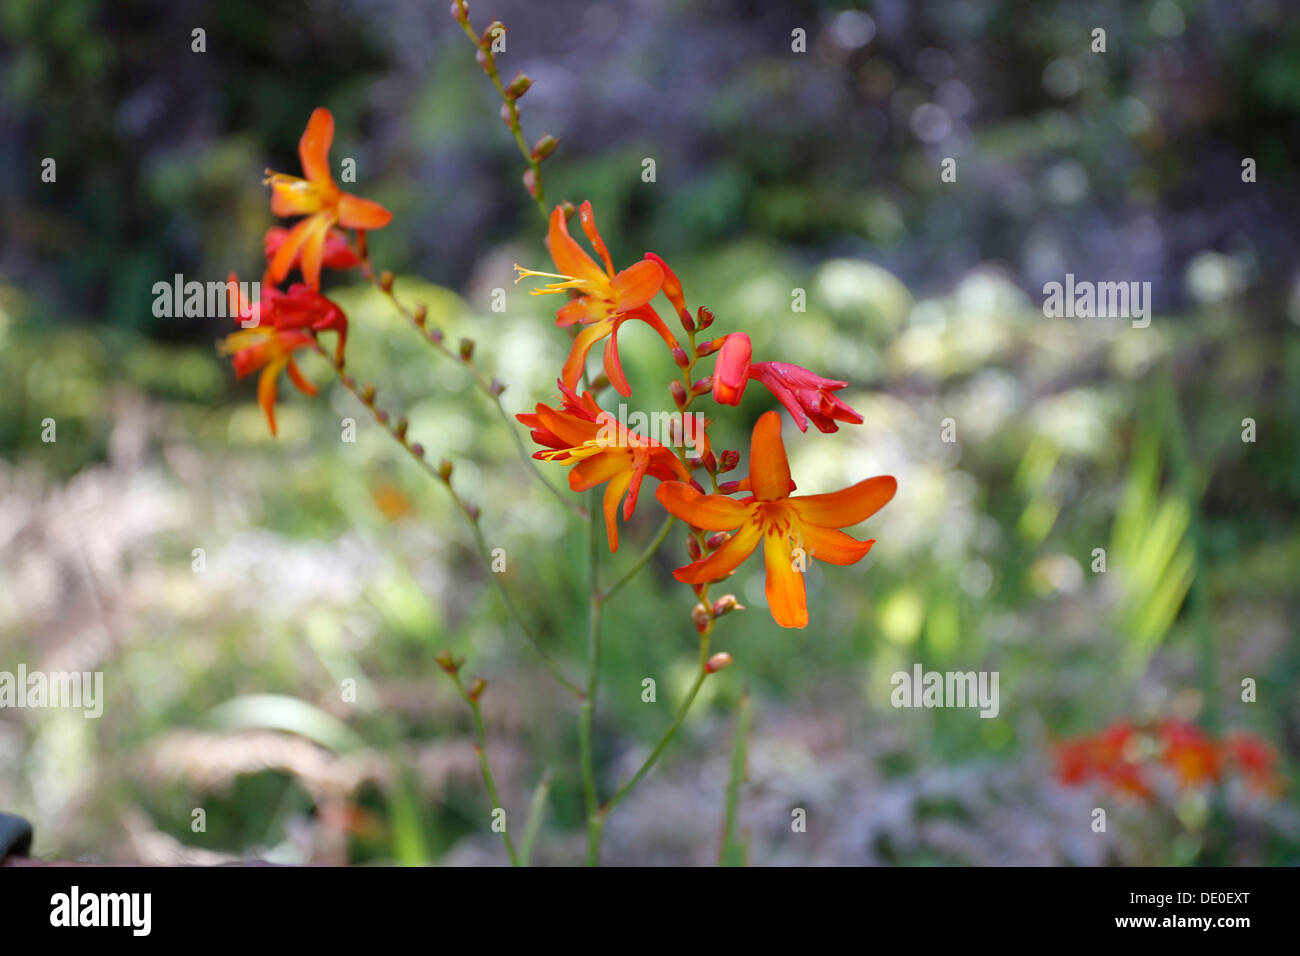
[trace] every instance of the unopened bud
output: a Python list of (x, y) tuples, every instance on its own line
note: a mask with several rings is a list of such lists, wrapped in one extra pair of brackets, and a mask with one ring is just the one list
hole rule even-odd
[(697, 381), (692, 385), (691, 394), (695, 396), (702, 395), (712, 390), (713, 380), (713, 376), (708, 376)]
[(684, 328), (688, 333), (696, 331), (696, 324), (686, 309), (682, 309), (680, 313), (680, 320)]
[(397, 421), (394, 431), (395, 436), (401, 441), (405, 442), (409, 422), (404, 416)]
[(506, 88), (506, 95), (511, 99), (517, 99), (526, 93), (532, 84), (531, 78), (521, 72), (517, 72), (510, 84)]
[(463, 22), (468, 16), (468, 4), (463, 0), (453, 0), (450, 9), (451, 16), (458, 21)]
[(706, 550), (713, 551), (725, 544), (730, 537), (730, 533), (723, 531), (719, 531), (708, 537), (705, 542)]
[(693, 534), (688, 533), (687, 538), (687, 547), (689, 555), (693, 561), (698, 560), (703, 556), (702, 548), (696, 536)]
[(559, 145), (559, 140), (549, 134), (545, 134), (534, 144), (531, 153), (533, 159), (537, 161), (542, 161), (551, 155)]
[(449, 650), (444, 650), (439, 653), (435, 659), (439, 667), (447, 673), (454, 676), (463, 662), (463, 659), (459, 660), (453, 657)]
[(491, 56), (488, 51), (480, 48), (475, 56), (476, 61), (485, 71), (490, 73), (493, 69), (491, 61)]
[(733, 611), (746, 609), (738, 601), (734, 594), (726, 594), (713, 603), (712, 613), (715, 618), (723, 616)]
[(362, 390), (362, 402), (368, 406), (373, 406), (376, 396), (376, 391), (375, 386), (367, 384)]
[(565, 200), (558, 204), (566, 220), (570, 220), (576, 212), (576, 208), (571, 201)]
[(695, 605), (692, 611), (692, 620), (698, 632), (703, 633), (707, 628), (712, 619), (710, 609), (702, 603)]
[(700, 307), (697, 311), (697, 324), (700, 329), (706, 329), (714, 322), (714, 315), (711, 310), (705, 307)]
[(702, 457), (702, 464), (711, 474), (716, 473), (718, 464), (717, 459), (710, 448)]
[(726, 336), (706, 341), (700, 344), (697, 348), (697, 355), (703, 357), (712, 354), (720, 349), (726, 340)]
[(477, 702), (485, 691), (488, 683), (480, 677), (475, 677), (467, 691), (467, 696), (470, 701)]
[(417, 326), (424, 327), (427, 320), (427, 309), (425, 305), (421, 304), (415, 308), (413, 315), (413, 320)]
[(532, 198), (536, 198), (537, 194), (537, 189), (536, 176), (533, 169), (530, 167), (523, 172), (522, 177), (522, 182), (526, 190)]
[(394, 281), (394, 277), (391, 271), (386, 270), (381, 274), (380, 283), (382, 290), (386, 293), (391, 292)]
[(494, 378), (489, 382), (488, 390), (493, 397), (498, 397), (505, 391), (506, 387), (505, 385), (495, 378)]
[(679, 380), (673, 380), (669, 386), (670, 393), (677, 407), (681, 409), (685, 407), (687, 403), (687, 392)]
[(416, 457), (422, 459), (425, 451), (421, 443), (412, 443), (409, 447), (412, 454)]
[(354, 378), (349, 375), (342, 376), (342, 382), (346, 388), (353, 391), (356, 387), (356, 382)]
[(442, 459), (439, 463), (438, 470), (439, 477), (445, 482), (450, 480), (453, 472), (453, 466), (452, 462), (446, 459)]
[(710, 657), (705, 664), (705, 669), (706, 673), (713, 674), (723, 669), (731, 664), (733, 659), (729, 653), (725, 652), (718, 652)]
[(467, 503), (465, 507), (465, 511), (468, 518), (472, 521), (477, 522), (481, 516), (481, 512), (478, 506), (472, 503)]
[(462, 360), (469, 362), (473, 355), (475, 344), (473, 340), (466, 338), (462, 338), (459, 343), (459, 354)]
[(690, 364), (690, 360), (685, 351), (681, 347), (674, 346), (671, 351), (672, 357), (674, 361), (679, 367), (684, 369)]
[(481, 35), (479, 41), (480, 45), (486, 47), (490, 50), (492, 42), (500, 33), (504, 33), (506, 29), (505, 25), (499, 20), (493, 20), (485, 29)]
[(718, 494), (729, 495), (734, 493), (740, 489), (740, 481), (728, 481), (720, 484), (717, 489)]
[(389, 419), (389, 415), (387, 411), (381, 408), (376, 408), (374, 413), (377, 421), (382, 425), (387, 425)]
[(428, 336), (431, 341), (437, 344), (441, 344), (444, 339), (444, 334), (441, 329), (434, 328), (428, 331)]
[(728, 472), (736, 468), (739, 462), (739, 450), (729, 449), (723, 451), (720, 457), (720, 465), (719, 470), (722, 474)]
[(515, 113), (508, 101), (500, 106), (499, 114), (503, 122), (509, 127), (513, 127), (515, 120)]

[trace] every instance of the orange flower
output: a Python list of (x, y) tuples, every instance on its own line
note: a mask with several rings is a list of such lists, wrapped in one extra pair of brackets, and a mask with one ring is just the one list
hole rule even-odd
[[(357, 266), (361, 260), (348, 241), (346, 234), (337, 229), (330, 229), (324, 243), (322, 259), (322, 266), (327, 269), (346, 270)], [(265, 257), (269, 263), (274, 259), (276, 254), (290, 234), (290, 229), (284, 227), (276, 226), (268, 229), (264, 238), (264, 247)], [(300, 249), (288, 267), (290, 271), (295, 267), (301, 268), (302, 250)]]
[(679, 344), (648, 302), (660, 291), (664, 276), (658, 263), (648, 258), (616, 273), (610, 255), (596, 228), (590, 202), (582, 202), (578, 214), (583, 230), (603, 263), (603, 268), (592, 259), (569, 233), (563, 210), (558, 207), (552, 212), (548, 233), (549, 250), (558, 273), (539, 272), (516, 265), (517, 281), (525, 277), (534, 276), (560, 280), (532, 290), (530, 294), (539, 295), (575, 291), (581, 294), (557, 312), (557, 324), (562, 327), (580, 323), (586, 326), (576, 337), (562, 372), (561, 381), (570, 388), (575, 387), (584, 370), (588, 353), (599, 340), (610, 338), (604, 353), (604, 370), (617, 391), (626, 397), (631, 391), (622, 369), (617, 346), (617, 334), (622, 323), (635, 317), (651, 325), (672, 349)]
[(274, 216), (307, 216), (291, 228), (272, 256), (267, 272), (269, 282), (282, 282), (295, 261), (300, 258), (303, 277), (312, 288), (318, 288), (321, 267), (330, 230), (336, 225), (351, 229), (364, 230), (381, 228), (390, 222), (393, 214), (377, 203), (342, 192), (334, 182), (329, 169), (328, 154), (334, 131), (333, 116), (327, 108), (317, 108), (312, 114), (299, 143), (299, 155), (305, 179), (268, 170), (269, 177), (265, 182), (272, 187), (271, 209)]
[(1161, 723), (1156, 731), (1164, 746), (1160, 760), (1172, 770), (1182, 786), (1191, 787), (1219, 780), (1222, 761), (1218, 748), (1213, 740), (1193, 724), (1183, 721), (1169, 720)]
[(811, 556), (836, 565), (850, 565), (864, 557), (875, 540), (861, 542), (837, 529), (858, 524), (883, 507), (894, 495), (898, 484), (893, 476), (872, 477), (841, 491), (828, 494), (791, 497), (790, 470), (781, 437), (780, 414), (771, 410), (760, 417), (754, 428), (751, 443), (751, 473), (748, 486), (754, 496), (739, 501), (719, 494), (705, 495), (683, 482), (661, 484), (656, 497), (670, 513), (703, 530), (735, 532), (715, 553), (674, 571), (677, 580), (694, 584), (718, 580), (730, 574), (763, 540), (766, 569), (766, 594), (773, 617), (783, 627), (803, 628), (808, 621), (804, 580), (796, 566)]
[(222, 354), (230, 354), (237, 378), (241, 379), (254, 371), (261, 370), (258, 387), (258, 400), (267, 418), (273, 436), (278, 433), (274, 411), (277, 393), (277, 382), (280, 371), (287, 368), (290, 379), (305, 394), (315, 396), (317, 388), (303, 376), (293, 357), (293, 353), (300, 348), (313, 346), (314, 339), (311, 334), (300, 330), (278, 330), (271, 324), (263, 324), (253, 328), (238, 331), (226, 337), (219, 347)]
[(580, 399), (575, 391), (561, 382), (564, 398), (560, 410), (538, 403), (535, 414), (518, 414), (518, 420), (531, 428), (534, 441), (550, 449), (534, 453), (535, 458), (574, 466), (569, 475), (570, 489), (581, 492), (608, 481), (603, 501), (607, 534), (612, 552), (618, 550), (618, 532), (616, 517), (619, 501), (627, 494), (623, 508), (624, 520), (630, 519), (635, 509), (642, 481), (646, 475), (665, 481), (678, 478), (689, 482), (689, 473), (671, 449), (622, 426), (613, 415), (600, 409), (591, 393), (586, 391)]

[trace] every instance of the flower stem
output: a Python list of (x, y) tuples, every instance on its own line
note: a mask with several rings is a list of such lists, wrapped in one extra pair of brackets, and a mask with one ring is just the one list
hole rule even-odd
[(470, 371), (476, 386), (488, 399), (510, 435), (520, 457), (535, 479), (566, 508), (574, 511), (580, 516), (584, 513), (582, 508), (544, 477), (520, 436), (517, 422), (513, 421), (500, 401), (504, 386), (489, 378), (472, 360), (452, 351), (443, 341), (440, 330), (428, 329), (412, 310), (396, 296), (391, 282), (386, 282), (376, 273), (364, 243), (359, 243), (358, 255), (361, 259), (361, 270), (366, 279), (382, 292), (397, 311), (403, 315), (411, 326), (427, 344), (442, 356), (466, 366)]
[(617, 789), (601, 809), (602, 816), (607, 815), (612, 808), (625, 798), (656, 763), (684, 720), (709, 673), (706, 667), (713, 621), (710, 621), (701, 636), (699, 672), (681, 704), (672, 723), (662, 736), (650, 754), (631, 778)]
[(670, 513), (666, 518), (656, 536), (625, 574), (601, 594), (602, 600), (606, 600), (637, 575), (653, 556), (664, 542), (676, 519)]
[(530, 171), (532, 183), (528, 186), (528, 190), (545, 220), (548, 215), (540, 168), (542, 162), (529, 147), (521, 129), (517, 97), (509, 95), (500, 77), (491, 48), (491, 42), (475, 34), (467, 13), (463, 18), (457, 18), (464, 32), (479, 52), (481, 65), (500, 96), (505, 111), (503, 115), (522, 156)]
[(519, 853), (520, 865), (526, 867), (530, 864), (532, 850), (539, 832), (552, 782), (552, 775), (549, 768), (544, 771), (532, 796), (522, 844)]
[[(491, 567), (491, 551), (482, 533), (477, 514), (460, 495), (449, 480), (425, 456), (422, 448), (409, 442), (401, 426), (393, 422), (391, 416), (376, 404), (373, 397), (360, 388), (350, 376), (344, 374), (342, 367), (328, 351), (317, 342), (314, 347), (325, 359), (342, 385), (370, 410), (375, 420), (398, 444), (402, 446), (429, 476), (446, 488), (457, 508), (465, 518), (471, 530), (477, 550), (485, 566)], [(563, 675), (557, 663), (545, 649), (537, 635), (520, 612), (503, 583), (499, 574), (488, 572), (508, 611), (557, 682), (580, 700), (585, 696), (583, 690)]]
[(599, 545), (598, 524), (593, 517), (597, 510), (597, 493), (594, 489), (589, 494), (588, 514), (586, 519), (587, 553), (588, 624), (587, 645), (588, 668), (585, 695), (580, 706), (579, 733), (580, 765), (588, 825), (587, 865), (594, 866), (599, 862), (600, 843), (603, 827), (603, 817), (599, 812), (592, 748), (592, 726), (598, 686), (600, 655), (600, 634), (603, 599), (598, 586), (598, 565)]
[[(468, 693), (463, 685), (458, 672), (447, 671), (461, 697), (471, 709), (475, 730), (476, 741), (474, 746), (475, 752), (480, 764), (481, 773), (494, 811), (499, 808), (504, 811), (486, 753), (486, 734), (479, 701)], [(508, 857), (512, 866), (520, 867), (520, 861), (513, 844), (509, 831), (508, 814), (506, 814), (506, 823), (502, 833), (503, 840)]]

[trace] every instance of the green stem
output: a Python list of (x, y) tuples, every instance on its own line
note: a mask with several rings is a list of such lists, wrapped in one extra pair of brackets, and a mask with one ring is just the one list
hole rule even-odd
[(748, 736), (752, 719), (749, 692), (747, 687), (742, 693), (737, 713), (736, 728), (725, 800), (723, 833), (719, 854), (719, 866), (745, 865), (746, 860), (746, 848), (738, 833), (739, 805), (741, 787), (747, 776), (748, 748)]
[(521, 128), (517, 100), (509, 96), (497, 70), (490, 43), (484, 44), (474, 31), (467, 15), (459, 21), (464, 32), (484, 58), (482, 66), (498, 93), (508, 113), (508, 123), (512, 136), (532, 174), (533, 184), (530, 193), (544, 219), (549, 218), (540, 169), (541, 160), (537, 159), (528, 145)]
[(534, 479), (566, 508), (574, 511), (580, 516), (584, 513), (582, 508), (545, 478), (523, 441), (517, 422), (511, 419), (501, 402), (502, 386), (491, 379), (469, 358), (465, 358), (447, 347), (439, 330), (429, 328), (396, 296), (391, 283), (386, 284), (376, 273), (364, 243), (358, 243), (357, 253), (361, 259), (361, 272), (389, 301), (428, 345), (444, 358), (463, 364), (468, 368), (479, 391), (488, 399), (510, 435), (520, 457)]
[(539, 832), (551, 786), (552, 776), (550, 769), (546, 769), (533, 793), (523, 839), (519, 854), (521, 867), (530, 865), (532, 850)]
[[(316, 341), (315, 350), (324, 357), (342, 385), (370, 411), (375, 420), (416, 462), (429, 476), (446, 488), (454, 503), (468, 523), (480, 558), (490, 570), (491, 552), (483, 535), (477, 515), (457, 492), (450, 480), (429, 462), (422, 450), (407, 441), (405, 431), (382, 409), (347, 375), (329, 352)], [(508, 611), (557, 682), (580, 700), (584, 695), (583, 690), (563, 675), (558, 664), (545, 649), (538, 636), (518, 609), (498, 573), (489, 571), (489, 575)]]
[[(498, 792), (486, 753), (486, 733), (478, 697), (471, 697), (463, 686), (458, 671), (448, 671), (457, 691), (470, 708), (472, 712), (476, 738), (475, 751), (479, 761), (482, 776), (494, 810), (505, 809)], [(512, 866), (521, 866), (509, 832), (509, 816), (507, 812), (505, 825), (502, 835), (505, 848)]]
[(637, 575), (653, 556), (664, 542), (675, 520), (670, 513), (666, 518), (656, 536), (625, 574), (603, 592), (601, 600), (606, 600)]
[(654, 766), (682, 724), (708, 675), (706, 665), (713, 622), (710, 621), (705, 632), (701, 635), (699, 672), (678, 709), (673, 721), (649, 755), (632, 777), (615, 791), (600, 810), (602, 820), (621, 800), (625, 798), (640, 781)]
[(602, 598), (598, 586), (598, 565), (599, 545), (598, 524), (592, 516), (597, 513), (597, 492), (593, 490), (589, 494), (588, 516), (586, 520), (587, 550), (588, 627), (587, 642), (588, 669), (585, 696), (580, 707), (579, 740), (581, 773), (588, 825), (587, 865), (598, 864), (603, 821), (599, 811), (594, 769), (592, 741), (592, 726), (597, 693), (600, 657), (600, 634), (602, 607)]

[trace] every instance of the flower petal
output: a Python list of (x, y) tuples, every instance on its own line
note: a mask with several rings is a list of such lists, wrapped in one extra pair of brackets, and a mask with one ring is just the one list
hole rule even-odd
[(268, 363), (264, 368), (259, 379), (258, 388), (258, 401), (266, 416), (273, 436), (277, 436), (277, 428), (274, 411), (277, 393), (277, 381), (279, 373), (286, 363), (286, 359), (280, 358)]
[(593, 248), (602, 259), (607, 274), (614, 275), (614, 270), (611, 258), (606, 246), (599, 234), (594, 223), (594, 215), (590, 201), (584, 201), (579, 207), (578, 213), (582, 228)]
[(587, 355), (595, 343), (610, 333), (613, 327), (613, 322), (602, 321), (585, 327), (575, 338), (569, 355), (562, 369), (561, 380), (564, 385), (570, 388), (574, 388), (584, 372)]
[(393, 214), (379, 203), (344, 193), (339, 198), (337, 210), (339, 224), (346, 228), (368, 230), (383, 228), (391, 221)]
[(603, 500), (603, 506), (607, 535), (611, 552), (617, 552), (619, 544), (617, 522), (616, 517), (619, 501), (622, 496), (627, 489), (631, 480), (631, 471), (629, 470), (613, 478), (607, 486)]
[(617, 274), (612, 281), (617, 311), (624, 312), (646, 304), (659, 292), (663, 279), (663, 273), (657, 263), (647, 259), (643, 259)]
[(751, 441), (751, 454), (750, 475), (755, 498), (765, 501), (773, 501), (787, 496), (791, 476), (788, 461), (781, 437), (781, 420), (778, 412), (770, 411), (761, 415), (753, 430)]
[(785, 628), (804, 628), (808, 622), (805, 586), (802, 573), (794, 568), (790, 544), (784, 536), (776, 534), (767, 534), (765, 542), (766, 585), (765, 590), (770, 610), (776, 623)]
[(608, 283), (609, 278), (569, 234), (563, 210), (557, 207), (552, 213), (548, 231), (548, 241), (551, 256), (560, 274), (574, 278), (592, 280), (602, 284)]
[(748, 519), (754, 509), (723, 495), (705, 495), (684, 482), (668, 482), (660, 484), (656, 491), (656, 497), (668, 512), (696, 527), (712, 531), (728, 531), (736, 529)]
[(875, 539), (860, 541), (841, 531), (801, 522), (799, 530), (803, 546), (811, 557), (835, 565), (850, 565), (855, 563), (867, 554), (875, 543)]
[(891, 500), (897, 490), (897, 480), (892, 476), (879, 476), (864, 480), (840, 491), (824, 494), (791, 498), (791, 502), (796, 512), (804, 522), (826, 528), (842, 528), (851, 526), (865, 520)]
[(287, 360), (287, 370), (289, 377), (295, 386), (303, 393), (310, 396), (315, 396), (318, 392), (316, 386), (305, 378), (293, 357)]
[(328, 154), (334, 133), (334, 121), (331, 113), (328, 109), (321, 107), (313, 111), (299, 143), (299, 152), (302, 169), (307, 180), (315, 184), (333, 184), (328, 161)]
[(749, 521), (740, 527), (727, 542), (711, 555), (686, 566), (674, 570), (674, 578), (685, 583), (704, 583), (724, 578), (735, 570), (754, 550), (762, 536), (762, 527), (757, 521)]
[(629, 471), (631, 466), (629, 456), (612, 451), (593, 455), (579, 462), (569, 471), (569, 482), (571, 490), (578, 492), (584, 491), (610, 480), (621, 473)]
[(620, 395), (627, 397), (631, 395), (631, 389), (623, 370), (618, 350), (617, 339), (619, 323), (615, 322), (612, 331), (604, 349), (603, 362), (604, 370), (611, 384)]

